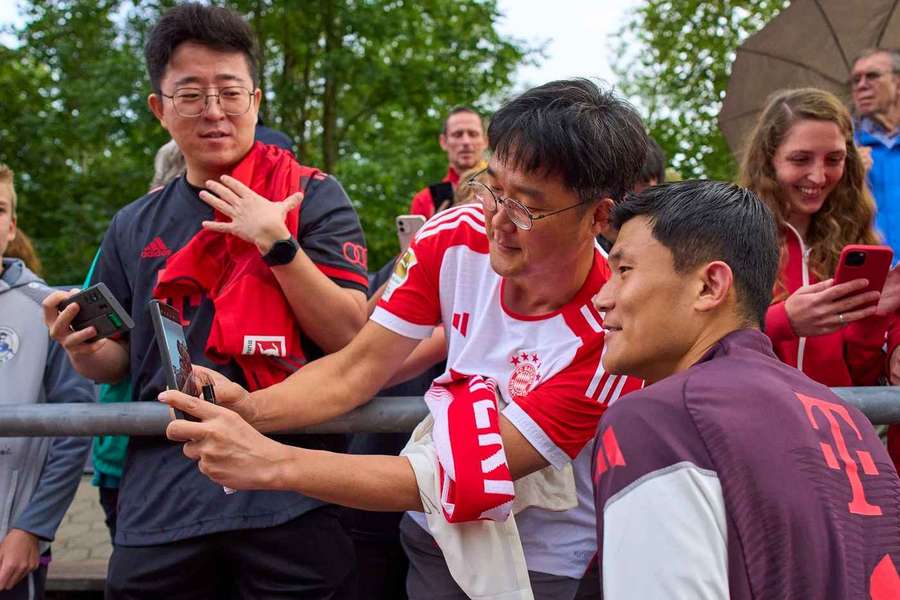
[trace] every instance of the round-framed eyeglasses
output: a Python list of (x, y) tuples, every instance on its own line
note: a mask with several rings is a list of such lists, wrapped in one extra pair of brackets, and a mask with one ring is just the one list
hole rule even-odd
[(190, 87), (176, 89), (172, 95), (162, 94), (161, 95), (172, 100), (174, 109), (179, 116), (187, 118), (198, 117), (207, 109), (210, 97), (216, 98), (223, 112), (230, 116), (239, 116), (249, 112), (252, 100), (252, 91), (240, 86), (228, 86), (219, 89), (217, 93), (206, 93), (203, 89)]
[(572, 209), (582, 205), (584, 201), (556, 210), (536, 215), (533, 211), (540, 210), (528, 206), (512, 198), (499, 196), (488, 186), (476, 179), (486, 172), (486, 169), (475, 174), (464, 183), (473, 189), (473, 194), (477, 201), (481, 202), (487, 211), (493, 212), (497, 211), (499, 206), (503, 206), (510, 221), (519, 228), (526, 231), (532, 229), (534, 222)]

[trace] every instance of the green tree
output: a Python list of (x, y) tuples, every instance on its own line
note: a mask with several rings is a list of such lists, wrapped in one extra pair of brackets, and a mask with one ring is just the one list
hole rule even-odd
[[(499, 16), (495, 0), (235, 0), (227, 3), (246, 15), (261, 41), (263, 121), (296, 139), (299, 159), (338, 176), (358, 208), (367, 236), (370, 264), (375, 269), (397, 251), (392, 217), (405, 211), (415, 190), (442, 177), (447, 162), (437, 143), (442, 117), (455, 104), (470, 104), (489, 113), (509, 86), (515, 68), (531, 51), (518, 41), (502, 39), (493, 26)], [(0, 159), (16, 170), (21, 202), (18, 223), (34, 237), (52, 282), (80, 282), (113, 212), (144, 193), (152, 175), (152, 155), (168, 137), (145, 106), (149, 89), (141, 50), (148, 29), (172, 0), (133, 3), (120, 0), (34, 0), (22, 3), (24, 26), (12, 32), (19, 42), (13, 47), (0, 47), (0, 84), (7, 94), (0, 106)]]
[(703, 177), (729, 180), (735, 177), (736, 164), (716, 121), (723, 99), (736, 50), (743, 40), (755, 32), (787, 5), (787, 0), (725, 0), (714, 2), (703, 0), (648, 0), (633, 11), (618, 36), (616, 55), (620, 57), (614, 69), (620, 79), (620, 87), (644, 109), (649, 131), (665, 150), (671, 164), (684, 178)]

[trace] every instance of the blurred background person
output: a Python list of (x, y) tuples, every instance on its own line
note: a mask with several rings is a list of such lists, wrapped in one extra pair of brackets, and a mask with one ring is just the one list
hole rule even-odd
[[(437, 206), (444, 201), (453, 197), (453, 193), (462, 179), (462, 174), (471, 169), (481, 169), (486, 166), (483, 156), (488, 144), (481, 115), (470, 107), (456, 107), (450, 111), (444, 123), (439, 142), (442, 149), (446, 152), (448, 160), (448, 171), (441, 182), (426, 187), (418, 192), (413, 198), (409, 212), (429, 218), (435, 214)], [(441, 184), (449, 184), (450, 188)], [(435, 195), (443, 196), (436, 199)]]
[[(880, 245), (881, 241), (873, 228), (874, 202), (866, 185), (864, 164), (853, 139), (852, 117), (838, 98), (827, 92), (810, 88), (779, 92), (770, 99), (753, 132), (741, 168), (740, 183), (756, 192), (774, 213), (780, 229), (782, 249), (781, 268), (764, 326), (778, 357), (819, 382), (832, 387), (876, 385), (886, 375), (883, 345), (894, 316), (876, 315), (877, 292), (860, 293), (866, 283), (861, 279), (835, 285), (833, 279), (842, 249), (849, 244)], [(890, 365), (900, 362), (896, 339), (889, 346)]]
[(887, 243), (894, 249), (895, 260), (900, 252), (900, 52), (896, 49), (884, 49), (872, 48), (862, 52), (854, 62), (850, 78), (851, 94), (856, 115), (856, 140), (869, 161), (868, 180), (877, 205), (876, 225)]

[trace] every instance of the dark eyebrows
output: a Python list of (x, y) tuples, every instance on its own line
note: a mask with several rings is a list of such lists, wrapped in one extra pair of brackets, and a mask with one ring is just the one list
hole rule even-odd
[[(244, 79), (240, 76), (226, 73), (216, 75), (213, 79), (217, 82), (239, 82), (243, 83)], [(174, 85), (176, 89), (183, 86), (191, 84), (199, 84), (201, 80), (196, 76), (190, 75), (181, 78), (175, 81)]]

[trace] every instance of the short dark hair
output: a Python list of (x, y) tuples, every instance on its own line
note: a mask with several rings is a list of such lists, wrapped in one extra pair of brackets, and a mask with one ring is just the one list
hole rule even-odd
[(254, 87), (258, 86), (257, 47), (256, 38), (251, 28), (240, 14), (228, 8), (204, 5), (192, 2), (177, 5), (166, 12), (150, 31), (144, 50), (146, 64), (153, 91), (157, 94), (161, 94), (161, 82), (172, 56), (179, 45), (185, 42), (194, 42), (217, 51), (228, 52), (239, 52), (244, 54)]
[(617, 202), (633, 187), (647, 152), (647, 136), (642, 121), (633, 107), (610, 92), (602, 90), (590, 80), (580, 78), (552, 82), (530, 89), (504, 106), (492, 117), (488, 132), (490, 148), (497, 158), (524, 172), (560, 177), (566, 187), (575, 192), (584, 203), (607, 196)]
[(446, 135), (449, 119), (456, 114), (467, 113), (473, 114), (478, 118), (483, 131), (484, 128), (483, 117), (478, 111), (468, 106), (454, 106), (447, 114), (443, 122), (442, 130), (442, 134)]
[(630, 194), (613, 209), (611, 219), (614, 226), (620, 228), (633, 217), (646, 216), (651, 220), (653, 237), (673, 254), (675, 272), (684, 273), (704, 263), (719, 260), (727, 263), (733, 272), (738, 303), (748, 321), (762, 328), (779, 269), (779, 242), (774, 217), (763, 201), (751, 191), (730, 183), (711, 181), (686, 181), (651, 187), (639, 194)]
[(654, 180), (656, 185), (664, 183), (666, 179), (666, 157), (660, 145), (652, 138), (648, 138), (648, 144), (646, 158), (638, 175), (637, 182), (647, 184)]

